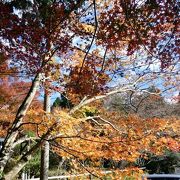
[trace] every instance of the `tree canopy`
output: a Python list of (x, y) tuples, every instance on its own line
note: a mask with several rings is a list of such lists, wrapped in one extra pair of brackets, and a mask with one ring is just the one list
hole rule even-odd
[[(79, 162), (84, 158), (88, 158), (97, 163), (103, 157), (132, 161), (140, 155), (140, 149), (144, 147), (151, 151), (159, 153), (167, 146), (175, 151), (179, 150), (177, 143), (178, 138), (173, 138), (177, 132), (177, 119), (173, 118), (166, 120), (156, 118), (146, 121), (135, 116), (130, 116), (122, 120), (120, 116), (103, 111), (102, 100), (115, 94), (126, 92), (143, 92), (155, 95), (159, 95), (167, 90), (177, 90), (178, 81), (179, 41), (179, 31), (178, 24), (179, 8), (177, 0), (149, 0), (145, 1), (117, 0), (77, 0), (73, 1), (65, 0), (0, 0), (0, 64), (1, 68), (0, 72), (1, 80), (0, 89), (2, 93), (1, 100), (8, 104), (8, 99), (15, 94), (19, 95), (18, 85), (22, 86), (28, 84), (22, 99), (18, 101), (19, 105), (11, 119), (11, 126), (6, 130), (4, 143), (0, 153), (0, 170), (6, 179), (15, 175), (22, 169), (34, 153), (45, 140), (51, 141), (55, 151), (61, 155), (74, 157)], [(32, 103), (38, 93), (42, 94), (42, 89), (51, 93), (58, 92), (64, 95), (64, 99), (72, 103), (69, 109), (64, 108), (47, 116), (40, 105)], [(32, 141), (30, 148), (24, 150), (23, 154), (19, 154), (15, 164), (8, 172), (6, 167), (14, 157), (15, 147), (26, 141)], [(159, 92), (148, 92), (147, 89), (154, 84), (160, 84)], [(17, 78), (14, 85), (11, 78), (12, 74)], [(16, 90), (9, 92), (5, 89), (12, 87)], [(167, 132), (167, 139), (162, 135), (161, 131)], [(33, 132), (33, 136), (27, 136), (29, 130)], [(83, 148), (88, 148), (82, 152)]]

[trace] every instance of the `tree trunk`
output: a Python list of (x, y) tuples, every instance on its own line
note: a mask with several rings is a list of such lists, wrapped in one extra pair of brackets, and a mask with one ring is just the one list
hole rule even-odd
[[(49, 162), (49, 142), (47, 141), (46, 140), (43, 144), (41, 151), (41, 163), (40, 176), (40, 180), (48, 180), (48, 176)], [(45, 90), (44, 103), (44, 109), (47, 114), (47, 115), (51, 112), (50, 101), (50, 95), (48, 91), (49, 90)]]
[(41, 152), (41, 163), (40, 176), (40, 180), (48, 180), (48, 176), (49, 164), (49, 142), (47, 141), (45, 141), (42, 147)]
[[(4, 175), (5, 180), (9, 180), (14, 178), (19, 172), (33, 156), (33, 154), (37, 151), (44, 141), (44, 139), (46, 139), (54, 128), (55, 127), (57, 126), (58, 122), (55, 122), (48, 130), (45, 134), (43, 134), (41, 138), (35, 145), (30, 148), (30, 150), (25, 153), (16, 164), (10, 171), (5, 174), (5, 177)], [(48, 161), (49, 163), (49, 160)]]
[(11, 169), (11, 171), (5, 174), (4, 177), (5, 180), (9, 180), (15, 178), (16, 176), (27, 163), (29, 159), (23, 159), (25, 160), (22, 159), (18, 164)]
[(41, 75), (39, 72), (35, 77), (33, 81), (30, 89), (28, 93), (23, 102), (19, 108), (14, 121), (12, 125), (9, 129), (6, 137), (3, 143), (3, 146), (0, 152), (0, 172), (3, 172), (4, 168), (6, 165), (8, 161), (11, 157), (13, 153), (13, 149), (12, 148), (13, 144), (15, 141), (17, 137), (19, 132), (18, 129), (21, 124), (24, 117), (25, 116), (28, 109), (31, 103), (34, 98), (37, 91), (38, 86), (39, 88), (40, 77), (41, 79)]

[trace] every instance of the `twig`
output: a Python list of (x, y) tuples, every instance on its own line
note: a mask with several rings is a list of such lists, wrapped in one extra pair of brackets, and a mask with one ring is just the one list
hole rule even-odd
[(95, 27), (93, 37), (87, 51), (85, 55), (79, 72), (80, 75), (82, 71), (84, 66), (85, 62), (86, 59), (88, 54), (89, 54), (90, 51), (92, 46), (95, 39), (96, 34), (97, 32), (98, 24), (96, 12), (96, 4), (95, 0), (93, 0), (94, 12), (95, 23)]

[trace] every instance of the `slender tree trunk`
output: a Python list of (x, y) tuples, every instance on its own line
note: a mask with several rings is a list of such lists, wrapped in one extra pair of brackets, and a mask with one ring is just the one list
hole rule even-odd
[(18, 163), (16, 166), (14, 166), (12, 170), (4, 175), (4, 179), (6, 180), (10, 180), (16, 177), (16, 176), (27, 163), (29, 159), (27, 158), (25, 159), (23, 159), (19, 162)]
[[(48, 176), (49, 164), (49, 142), (47, 141), (46, 140), (43, 144), (41, 151), (41, 163), (40, 176), (40, 180), (48, 180)], [(48, 91), (49, 90), (45, 90), (44, 101), (44, 109), (47, 114), (47, 115), (51, 112), (50, 101), (50, 95)]]
[(3, 146), (0, 152), (0, 172), (4, 172), (3, 171), (8, 161), (11, 157), (13, 153), (13, 149), (12, 148), (13, 144), (15, 141), (19, 133), (19, 131), (18, 129), (21, 124), (24, 117), (25, 116), (28, 109), (31, 103), (34, 98), (40, 83), (41, 75), (39, 72), (35, 77), (33, 81), (30, 89), (28, 93), (23, 102), (19, 108), (14, 121), (12, 125), (9, 129), (6, 137), (4, 141)]
[(14, 178), (15, 178), (15, 177), (19, 172), (27, 163), (33, 156), (33, 155), (39, 148), (44, 141), (44, 139), (46, 139), (57, 124), (58, 123), (54, 123), (41, 138), (38, 142), (27, 151), (19, 160), (16, 164), (10, 171), (6, 173), (4, 177), (5, 179), (6, 180), (10, 180)]
[(41, 163), (40, 176), (40, 180), (48, 180), (48, 176), (49, 164), (49, 142), (47, 141), (45, 141), (42, 147), (41, 152)]

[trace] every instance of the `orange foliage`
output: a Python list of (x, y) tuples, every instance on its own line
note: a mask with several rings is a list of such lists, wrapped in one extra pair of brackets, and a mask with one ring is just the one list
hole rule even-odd
[(98, 167), (99, 160), (103, 158), (110, 159), (117, 161), (125, 160), (133, 163), (143, 152), (151, 152), (157, 154), (162, 154), (167, 149), (175, 151), (180, 151), (179, 140), (177, 136), (179, 133), (180, 125), (178, 119), (173, 118), (167, 119), (157, 119), (157, 118), (145, 120), (133, 115), (126, 117), (121, 117), (117, 114), (115, 112), (102, 114), (102, 119), (99, 115), (103, 112), (98, 111), (98, 116), (92, 117), (84, 117), (80, 114), (76, 114), (76, 117), (71, 116), (65, 111), (56, 111), (47, 118), (46, 115), (42, 122), (42, 114), (34, 110), (28, 112), (29, 119), (33, 122), (39, 123), (38, 126), (34, 124), (28, 125), (25, 129), (29, 131), (31, 129), (40, 135), (48, 129), (54, 122), (59, 121), (59, 125), (56, 126), (49, 137), (54, 151), (63, 157), (79, 159), (80, 160), (91, 159), (96, 167)]
[[(176, 17), (178, 13), (175, 11), (177, 7), (171, 1), (164, 1), (159, 4), (144, 3), (140, 4), (137, 2), (113, 0), (114, 1), (98, 1), (96, 2), (91, 0), (81, 6), (82, 0), (75, 3), (47, 3), (44, 11), (37, 3), (37, 8), (31, 7), (34, 12), (32, 19), (28, 11), (23, 10), (23, 19), (10, 11), (16, 7), (8, 3), (0, 2), (1, 6), (2, 22), (1, 24), (2, 32), (0, 37), (1, 41), (8, 42), (8, 46), (1, 42), (0, 45), (5, 52), (9, 54), (12, 60), (11, 65), (19, 68), (19, 72), (24, 71), (28, 74), (36, 74), (42, 72), (52, 71), (53, 81), (57, 79), (67, 91), (67, 93), (73, 102), (77, 103), (85, 96), (91, 97), (107, 91), (107, 84), (111, 76), (122, 69), (117, 69), (121, 64), (121, 56), (128, 58), (143, 47), (151, 61), (147, 61), (147, 65), (153, 64), (154, 55), (159, 54), (156, 58), (160, 60), (162, 69), (168, 68), (178, 53), (177, 42), (178, 30)], [(119, 117), (116, 113), (99, 112), (98, 116), (94, 117), (86, 117), (82, 112), (80, 116), (71, 116), (65, 111), (55, 112), (52, 114), (45, 114), (41, 107), (33, 107), (28, 111), (27, 116), (23, 119), (26, 114), (27, 101), (20, 109), (23, 113), (14, 121), (13, 128), (15, 134), (20, 135), (18, 127), (15, 126), (20, 123), (20, 130), (24, 133), (32, 131), (37, 138), (47, 132), (49, 128), (58, 122), (49, 136), (47, 137), (58, 154), (64, 157), (74, 157), (82, 160), (88, 158), (97, 162), (102, 158), (112, 159), (117, 161), (122, 160), (126, 160), (132, 162), (141, 155), (142, 150), (154, 152), (158, 154), (162, 153), (164, 149), (168, 148), (175, 151), (179, 151), (178, 140), (175, 135), (179, 133), (177, 126), (179, 126), (177, 119), (153, 119), (145, 120), (135, 116), (130, 116), (126, 118)], [(11, 95), (19, 94), (20, 90), (14, 86), (14, 91), (9, 91), (12, 86), (7, 86), (5, 91), (4, 84), (0, 88), (0, 92), (4, 93), (3, 99), (8, 104)], [(14, 119), (15, 114), (13, 112), (2, 110), (0, 114), (6, 122), (10, 119)], [(73, 43), (74, 37), (82, 38), (84, 48), (80, 47), (77, 43), (75, 48)], [(60, 57), (60, 66), (54, 63), (50, 63), (51, 59), (54, 55)], [(101, 48), (107, 50), (107, 58), (105, 53), (100, 55)], [(161, 51), (160, 45), (168, 40), (168, 42)], [(89, 12), (93, 19), (87, 20)], [(89, 11), (90, 4), (95, 7)], [(95, 50), (91, 53), (92, 47), (90, 46), (95, 46)], [(7, 66), (2, 67), (9, 73)], [(14, 85), (20, 86), (23, 84), (19, 82)], [(172, 37), (172, 42), (166, 38)], [(14, 140), (12, 140), (8, 146), (12, 145)], [(6, 152), (12, 152), (10, 147)], [(5, 129), (2, 123), (1, 130)], [(2, 135), (7, 132), (1, 131)], [(83, 52), (79, 52), (78, 48)], [(167, 7), (164, 11), (164, 6)]]

